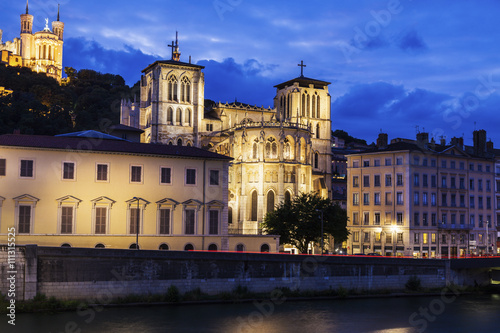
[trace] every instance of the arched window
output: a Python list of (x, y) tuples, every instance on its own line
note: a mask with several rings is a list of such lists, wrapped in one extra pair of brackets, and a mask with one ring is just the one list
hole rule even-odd
[(179, 107), (176, 112), (176, 121), (177, 125), (181, 125), (182, 123), (182, 111)]
[(232, 224), (233, 220), (233, 212), (232, 207), (228, 207), (228, 224)]
[(245, 247), (244, 246), (244, 245), (240, 243), (241, 244), (237, 244), (236, 249), (237, 252), (244, 252)]
[(252, 156), (253, 159), (257, 159), (258, 157), (258, 144), (259, 143), (255, 142), (253, 143)]
[(163, 243), (159, 246), (159, 250), (169, 250), (169, 246), (167, 244)]
[(171, 75), (168, 79), (168, 99), (172, 101), (177, 101), (177, 79), (175, 75)]
[(185, 115), (185, 124), (186, 122), (188, 126), (191, 126), (191, 110), (189, 109), (187, 109)]
[(253, 221), (257, 221), (257, 201), (257, 191), (253, 191), (251, 197), (251, 213), (250, 220)]
[(319, 122), (316, 126), (316, 138), (319, 139), (320, 137), (320, 126)]
[(169, 107), (167, 111), (167, 122), (168, 124), (172, 124), (173, 118), (173, 111), (171, 107)]
[(274, 211), (275, 199), (275, 195), (273, 191), (272, 190), (268, 192), (267, 197), (267, 211), (268, 213)]
[(194, 246), (191, 244), (189, 243), (185, 245), (184, 250), (187, 251), (192, 251), (194, 250)]
[(171, 141), (169, 141), (168, 145), (172, 146), (173, 144), (173, 142)]
[(272, 158), (276, 158), (277, 156), (277, 142), (272, 142)]
[(265, 253), (266, 253), (270, 252), (270, 248), (268, 244), (263, 244), (262, 246), (261, 244), (260, 252)]
[(191, 147), (192, 146), (191, 142), (189, 142), (185, 145), (188, 147)]
[(130, 245), (129, 248), (130, 249), (140, 249), (140, 246), (136, 246), (138, 245), (134, 243)]
[(318, 168), (319, 166), (319, 154), (316, 152), (314, 156), (314, 168)]
[(71, 245), (67, 243), (64, 243), (60, 246), (63, 248), (71, 248)]
[(307, 99), (306, 112), (306, 116), (309, 117), (310, 115), (310, 96), (311, 95), (307, 94)]
[(320, 109), (320, 98), (321, 97), (317, 96), (317, 101), (316, 106), (317, 110), (316, 115), (317, 113), (317, 118), (321, 118)]
[(313, 96), (312, 99), (312, 112), (311, 116), (312, 118), (316, 117), (316, 96)]
[(190, 102), (190, 83), (189, 79), (185, 76), (182, 78), (181, 85), (181, 102)]
[(177, 141), (177, 145), (180, 146), (182, 146), (182, 140), (180, 137)]
[(271, 143), (268, 141), (266, 144), (266, 158), (269, 158), (271, 155)]
[(290, 118), (291, 114), (291, 94), (288, 94), (287, 109), (287, 118)]
[(302, 101), (301, 116), (304, 117), (305, 117), (306, 103), (306, 97), (304, 93), (302, 96)]
[(287, 138), (286, 140), (285, 138), (284, 154), (284, 158), (287, 159), (291, 159), (291, 150), (290, 143)]
[(218, 249), (217, 245), (215, 244), (210, 244), (208, 248), (208, 251), (217, 251)]
[(288, 191), (285, 191), (285, 197), (284, 195), (285, 201), (286, 202), (288, 203), (291, 202), (291, 196), (290, 191), (286, 190)]

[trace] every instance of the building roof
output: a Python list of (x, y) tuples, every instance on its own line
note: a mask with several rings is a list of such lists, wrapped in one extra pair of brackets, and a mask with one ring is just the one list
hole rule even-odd
[(444, 145), (433, 143), (417, 143), (417, 141), (403, 139), (405, 140), (394, 142), (382, 148), (376, 147), (363, 151), (359, 152), (355, 152), (347, 155), (361, 155), (373, 153), (404, 151), (414, 152), (415, 151), (423, 153), (432, 154), (443, 154), (452, 149), (456, 149), (460, 151), (465, 157), (485, 159), (491, 159), (494, 155), (491, 153), (486, 153), (483, 155), (478, 155), (474, 154), (473, 147), (466, 146), (462, 148), (462, 147), (456, 144), (448, 145)]
[(85, 131), (75, 132), (57, 135), (55, 136), (58, 137), (71, 137), (90, 138), (106, 140), (118, 140), (127, 141), (127, 140), (114, 136), (100, 132), (92, 130), (87, 130)]
[(144, 131), (140, 129), (133, 127), (121, 124), (117, 124), (109, 127), (109, 130), (114, 131), (127, 131), (132, 132), (143, 133)]
[(187, 63), (179, 61), (171, 60), (158, 60), (160, 61), (156, 61), (148, 66), (142, 71), (143, 73), (150, 69), (158, 64), (163, 64), (181, 66), (185, 66), (200, 69), (204, 69), (205, 67), (200, 65), (196, 65), (191, 63)]
[(83, 137), (52, 136), (7, 134), (5, 135), (0, 135), (0, 146), (37, 148), (40, 149), (51, 149), (90, 152), (106, 152), (123, 154), (142, 155), (152, 155), (191, 158), (206, 159), (232, 160), (232, 158), (195, 147), (180, 146), (157, 144), (150, 144), (130, 142), (118, 138), (114, 139), (107, 139)]
[(296, 78), (277, 85), (274, 87), (280, 89), (284, 88), (288, 86), (292, 86), (295, 82), (298, 82), (300, 87), (306, 87), (308, 88), (310, 84), (313, 84), (315, 88), (319, 89), (323, 89), (325, 85), (326, 86), (330, 85), (331, 83), (329, 82), (313, 79), (302, 76)]

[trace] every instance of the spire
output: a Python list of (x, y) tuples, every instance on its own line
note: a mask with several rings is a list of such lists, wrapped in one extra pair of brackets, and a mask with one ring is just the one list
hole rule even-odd
[(60, 21), (60, 4), (58, 4), (58, 10), (57, 17), (57, 21)]
[(179, 52), (178, 35), (178, 31), (176, 31), (176, 39), (175, 43), (173, 47), (173, 60), (176, 61), (180, 61), (180, 57), (181, 53)]
[(27, 0), (26, 5), (26, 14), (29, 14), (28, 5), (28, 0)]

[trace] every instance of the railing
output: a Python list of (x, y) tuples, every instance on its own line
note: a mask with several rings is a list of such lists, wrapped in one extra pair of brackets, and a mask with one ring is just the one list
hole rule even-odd
[(439, 229), (443, 229), (460, 230), (468, 230), (472, 229), (472, 226), (469, 224), (451, 224), (439, 223), (438, 226)]
[(262, 228), (229, 228), (228, 230), (228, 234), (233, 235), (263, 235)]
[(233, 129), (236, 130), (243, 128), (253, 128), (268, 127), (279, 128), (283, 125), (283, 128), (294, 128), (306, 130), (310, 131), (312, 126), (299, 123), (294, 123), (286, 121), (281, 122), (273, 121), (267, 121), (261, 122), (263, 121), (259, 122), (246, 122), (242, 124), (238, 124), (234, 125)]

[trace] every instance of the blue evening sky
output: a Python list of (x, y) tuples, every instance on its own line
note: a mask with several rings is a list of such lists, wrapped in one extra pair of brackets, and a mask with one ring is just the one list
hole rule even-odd
[[(329, 88), (332, 96), (332, 128), (345, 130), (352, 135), (373, 142), (381, 130), (389, 134), (390, 139), (397, 137), (414, 138), (417, 128), (431, 133), (438, 140), (442, 134), (449, 140), (454, 136), (463, 136), (466, 144), (472, 144), (472, 130), (485, 128), (488, 137), (500, 148), (500, 29), (498, 24), (500, 16), (500, 0), (469, 1), (465, 0), (355, 0), (311, 0), (307, 1), (287, 0), (146, 0), (142, 1), (94, 0), (79, 1), (69, 0), (30, 0), (30, 14), (35, 16), (35, 31), (43, 30), (45, 17), (55, 20), (58, 1), (61, 5), (61, 19), (65, 24), (64, 66), (122, 75), (130, 86), (139, 80), (142, 69), (157, 59), (170, 59), (170, 50), (167, 45), (175, 38), (175, 30), (179, 31), (181, 59), (205, 66), (205, 97), (217, 101), (237, 101), (266, 106), (273, 105), (275, 85), (300, 75), (298, 64), (302, 59), (307, 66), (304, 70), (304, 76), (332, 82)], [(3, 31), (3, 41), (12, 40), (20, 31), (19, 15), (25, 11), (25, 0), (0, 2), (0, 27)]]

